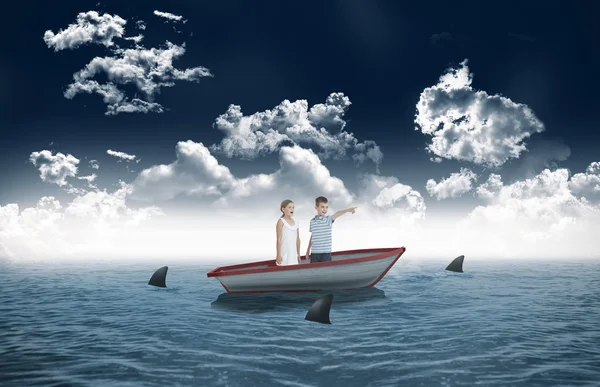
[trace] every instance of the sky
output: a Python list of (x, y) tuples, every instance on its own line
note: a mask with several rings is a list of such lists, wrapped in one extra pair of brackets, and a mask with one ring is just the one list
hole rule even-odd
[(293, 199), (300, 228), (303, 254), (309, 241), (308, 225), (317, 195), (328, 197), (330, 212), (357, 206), (356, 214), (346, 214), (334, 224), (333, 250), (406, 246), (408, 255), (421, 258), (465, 255), (472, 259), (578, 257), (600, 257), (600, 245), (594, 242), (600, 230), (600, 137), (597, 114), (600, 84), (599, 29), (588, 7), (565, 1), (507, 2), (493, 9), (480, 2), (408, 4), (393, 1), (253, 2), (227, 0), (218, 2), (93, 2), (83, 1), (36, 5), (36, 12), (20, 2), (1, 27), (8, 38), (0, 62), (0, 124), (3, 129), (0, 156), (0, 257), (16, 260), (146, 259), (247, 260), (275, 258), (275, 228), (282, 199)]

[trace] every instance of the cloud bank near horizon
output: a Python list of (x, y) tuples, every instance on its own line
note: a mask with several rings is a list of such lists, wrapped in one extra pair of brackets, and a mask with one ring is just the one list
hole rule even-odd
[[(73, 155), (42, 150), (30, 153), (30, 162), (38, 169), (41, 179), (72, 195), (72, 202), (61, 203), (53, 197), (42, 197), (35, 207), (22, 209), (15, 203), (0, 207), (0, 255), (16, 259), (84, 259), (88, 257), (189, 257), (195, 259), (213, 258), (239, 260), (271, 258), (274, 251), (274, 228), (281, 200), (290, 198), (296, 202), (296, 217), (302, 226), (303, 254), (308, 241), (307, 222), (313, 214), (314, 198), (320, 194), (329, 197), (331, 211), (357, 205), (356, 215), (345, 215), (335, 224), (334, 250), (387, 246), (406, 246), (411, 256), (468, 255), (473, 258), (516, 256), (526, 257), (599, 256), (600, 249), (594, 241), (600, 227), (600, 162), (591, 162), (586, 170), (573, 174), (563, 168), (545, 168), (530, 177), (507, 184), (503, 183), (501, 165), (511, 158), (518, 158), (527, 147), (524, 139), (541, 131), (543, 125), (525, 105), (471, 89), (468, 70), (463, 62), (458, 68), (448, 70), (437, 85), (425, 89), (418, 103), (417, 121), (424, 124), (424, 134), (434, 136), (429, 150), (441, 161), (452, 158), (478, 165), (491, 165), (492, 171), (487, 176), (464, 167), (439, 181), (430, 178), (423, 187), (411, 187), (394, 176), (382, 176), (378, 173), (359, 173), (357, 189), (352, 190), (324, 164), (331, 158), (349, 158), (347, 151), (367, 157), (369, 149), (378, 149), (377, 160), (382, 160), (383, 153), (374, 142), (360, 142), (353, 134), (341, 131), (334, 135), (329, 131), (343, 129), (346, 124), (342, 117), (351, 101), (341, 93), (332, 93), (323, 104), (314, 105), (309, 111), (307, 101), (283, 102), (273, 110), (246, 116), (234, 105), (215, 120), (215, 129), (225, 133), (221, 143), (209, 145), (189, 140), (177, 142), (172, 163), (150, 166), (112, 192), (94, 186), (74, 187), (77, 181), (93, 182), (95, 177), (79, 175), (79, 159)], [(277, 153), (280, 167), (274, 172), (237, 176), (218, 158), (255, 158), (266, 153)], [(427, 200), (448, 202), (465, 195), (472, 195), (474, 207), (461, 215), (436, 214), (427, 209)], [(109, 155), (130, 161), (138, 157), (109, 149)], [(182, 199), (187, 209), (175, 211), (165, 209)], [(509, 116), (518, 121), (511, 129), (501, 122)]]

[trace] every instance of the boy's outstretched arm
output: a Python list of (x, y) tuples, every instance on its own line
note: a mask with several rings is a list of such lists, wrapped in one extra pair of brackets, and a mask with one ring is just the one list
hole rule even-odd
[(338, 211), (332, 215), (332, 220), (334, 220), (338, 217), (344, 214), (349, 212), (354, 213), (357, 207), (349, 207), (351, 208), (346, 208), (348, 209)]

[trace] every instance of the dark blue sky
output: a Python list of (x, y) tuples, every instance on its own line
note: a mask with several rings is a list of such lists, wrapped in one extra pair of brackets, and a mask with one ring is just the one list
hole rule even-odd
[[(338, 0), (293, 2), (267, 1), (172, 2), (168, 5), (144, 1), (104, 2), (83, 1), (59, 3), (15, 3), (3, 24), (4, 48), (0, 65), (0, 123), (2, 134), (0, 203), (15, 201), (24, 193), (16, 187), (23, 181), (39, 181), (39, 174), (27, 159), (32, 151), (51, 149), (101, 161), (109, 148), (142, 156), (141, 167), (173, 161), (175, 142), (189, 139), (211, 145), (223, 137), (211, 124), (231, 104), (239, 104), (246, 115), (272, 108), (284, 100), (308, 99), (309, 105), (323, 103), (330, 92), (344, 92), (353, 103), (346, 115), (347, 129), (360, 140), (375, 140), (383, 149), (382, 175), (411, 176), (410, 168), (432, 168), (419, 184), (431, 177), (437, 179), (458, 169), (459, 164), (448, 160), (441, 164), (432, 164), (423, 148), (430, 138), (414, 130), (415, 106), (423, 89), (434, 84), (446, 68), (467, 58), (474, 76), (473, 87), (494, 94), (499, 93), (517, 102), (529, 105), (547, 128), (527, 142), (533, 147), (540, 141), (562, 141), (571, 148), (571, 157), (560, 165), (579, 171), (600, 157), (598, 122), (600, 76), (599, 29), (591, 2), (544, 1), (540, 2), (507, 1), (500, 6), (477, 2), (415, 2)], [(42, 34), (49, 29), (56, 32), (74, 22), (77, 13), (93, 10), (116, 14), (127, 20), (127, 35), (135, 35), (134, 19), (145, 20), (144, 43), (148, 48), (169, 41), (186, 44), (187, 53), (174, 64), (179, 68), (207, 66), (215, 78), (203, 78), (200, 83), (180, 82), (174, 88), (163, 88), (156, 100), (170, 110), (165, 113), (104, 115), (106, 107), (98, 95), (79, 95), (69, 101), (62, 94), (74, 74), (94, 57), (107, 54), (103, 47), (92, 45), (56, 53), (45, 45)], [(151, 12), (156, 9), (181, 15), (188, 19), (180, 35)], [(235, 173), (248, 174), (247, 162), (223, 160)], [(344, 174), (331, 165), (332, 173)]]

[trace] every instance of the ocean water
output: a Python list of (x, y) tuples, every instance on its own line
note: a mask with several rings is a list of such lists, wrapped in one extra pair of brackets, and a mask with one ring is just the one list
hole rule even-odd
[(7, 262), (0, 263), (0, 386), (438, 386), (600, 386), (600, 261), (470, 261), (467, 256), (463, 274), (443, 271), (450, 260), (437, 261), (402, 258), (373, 290), (334, 293), (330, 326), (304, 320), (308, 308), (321, 294), (227, 295), (216, 279), (206, 277), (206, 272), (219, 265), (168, 262), (167, 290), (146, 285), (151, 275), (161, 264), (72, 264), (19, 264)]

